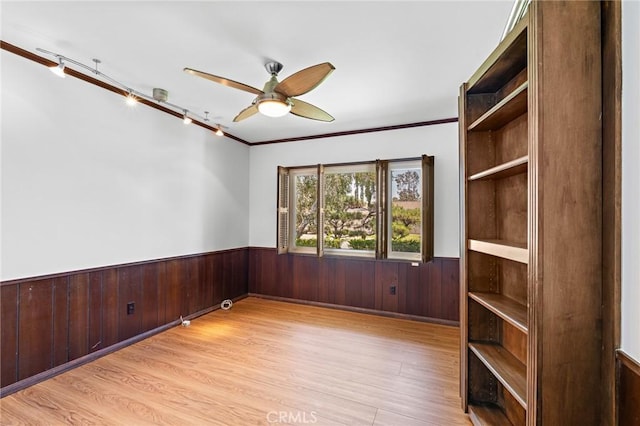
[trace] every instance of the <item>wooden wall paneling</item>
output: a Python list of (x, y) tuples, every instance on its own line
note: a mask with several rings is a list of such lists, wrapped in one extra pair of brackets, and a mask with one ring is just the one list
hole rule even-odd
[(52, 306), (53, 288), (51, 279), (22, 282), (19, 286), (19, 301), (20, 305), (18, 323), (18, 351), (19, 355), (18, 366), (18, 381), (47, 370), (52, 367), (53, 330), (52, 323)]
[(292, 258), (295, 257), (289, 254), (276, 255), (276, 266), (277, 272), (275, 284), (275, 291), (273, 295), (281, 297), (289, 297), (292, 293), (292, 283), (291, 272)]
[(441, 295), (440, 299), (441, 313), (440, 318), (455, 321), (459, 321), (460, 307), (460, 302), (459, 298), (460, 294), (459, 287), (460, 283), (459, 278), (459, 259), (443, 258), (441, 261)]
[(335, 265), (335, 271), (334, 294), (329, 298), (333, 299), (331, 303), (339, 305), (347, 305), (346, 290), (346, 262), (340, 260), (336, 260)]
[(303, 300), (314, 301), (318, 301), (319, 269), (319, 258), (311, 256), (295, 256), (293, 260), (293, 290), (292, 297), (298, 299)]
[(18, 333), (18, 284), (0, 287), (0, 337), (1, 341), (0, 350), (0, 386), (3, 387), (16, 382), (18, 378), (17, 369)]
[(398, 278), (404, 288), (400, 295), (398, 310), (398, 312), (413, 315), (424, 315), (423, 312), (422, 293), (424, 286), (422, 280), (422, 270), (424, 269), (423, 265), (414, 268), (407, 263), (402, 263), (399, 267), (398, 274), (399, 272)]
[(102, 283), (102, 272), (99, 271), (89, 272), (89, 281), (88, 332), (88, 348), (89, 354), (103, 348), (102, 341), (103, 324), (102, 321), (103, 312), (102, 299), (103, 294)]
[[(0, 384), (3, 388), (47, 370), (67, 363), (174, 321), (181, 315), (186, 316), (219, 304), (223, 298), (235, 298), (248, 293), (249, 275), (249, 250), (245, 248), (207, 254), (57, 274), (48, 277), (28, 278), (5, 282), (0, 286), (1, 358)], [(262, 270), (269, 286), (275, 291), (282, 291), (276, 284), (280, 272), (284, 279), (286, 296), (291, 296), (289, 269), (274, 268), (275, 255), (265, 249)], [(127, 315), (128, 302), (135, 302), (134, 314)], [(306, 268), (311, 273), (319, 267), (310, 263)], [(304, 287), (302, 291), (311, 291), (309, 287)]]
[(69, 307), (68, 332), (69, 340), (68, 361), (85, 356), (89, 351), (88, 337), (89, 301), (89, 274), (86, 273), (70, 275), (68, 287), (69, 287)]
[[(135, 265), (118, 268), (118, 300), (117, 311), (119, 319), (118, 337), (120, 341), (133, 337), (141, 332), (142, 306), (143, 304), (141, 287), (142, 281), (142, 266)], [(133, 314), (127, 314), (127, 304), (134, 301), (135, 309)]]
[(407, 268), (410, 266), (406, 263), (402, 262), (398, 264), (398, 304), (397, 313), (406, 313), (407, 309), (407, 291), (408, 293), (407, 284)]
[(276, 295), (277, 293), (278, 284), (276, 279), (277, 273), (276, 264), (287, 257), (287, 255), (278, 256), (276, 250), (260, 249), (260, 262), (256, 269), (257, 277), (259, 282), (257, 285), (264, 290), (265, 294)]
[(164, 293), (165, 293), (166, 310), (165, 323), (178, 319), (182, 314), (181, 291), (182, 281), (183, 283), (182, 262), (178, 259), (173, 259), (166, 262), (166, 276)]
[(207, 280), (205, 264), (206, 264), (204, 256), (197, 256), (195, 265), (194, 265), (197, 269), (198, 273), (197, 292), (199, 301), (196, 305), (198, 309), (194, 312), (197, 312), (212, 306), (212, 297), (209, 296), (210, 292), (209, 290), (210, 284)]
[(244, 295), (248, 293), (248, 274), (249, 254), (247, 249), (239, 249), (231, 251), (235, 255), (234, 272), (236, 278), (234, 282), (235, 283), (231, 294), (231, 298), (235, 298)]
[(141, 266), (142, 270), (141, 295), (140, 300), (141, 328), (141, 332), (151, 330), (165, 323), (160, 321), (159, 318), (162, 310), (159, 305), (159, 297), (158, 272), (159, 266), (164, 262), (156, 262), (147, 264)]
[(433, 318), (441, 318), (442, 276), (441, 277), (442, 265), (442, 258), (437, 258), (425, 265), (428, 270), (429, 281), (427, 287), (427, 297), (426, 301), (427, 305), (427, 309), (426, 316)]
[(363, 279), (362, 272), (362, 261), (356, 260), (344, 260), (345, 269), (344, 273), (345, 283), (345, 304), (349, 306), (362, 307), (362, 283)]
[(431, 263), (421, 264), (419, 268), (419, 274), (417, 283), (415, 285), (417, 290), (414, 297), (416, 297), (415, 311), (414, 315), (425, 316), (429, 317), (429, 306), (428, 306), (431, 282)]
[(53, 329), (53, 357), (52, 366), (57, 366), (69, 361), (69, 343), (70, 331), (69, 326), (70, 320), (69, 301), (70, 297), (69, 290), (69, 277), (67, 276), (53, 278), (52, 283), (53, 287), (52, 314), (53, 319), (52, 323)]
[(318, 301), (325, 303), (333, 303), (331, 296), (335, 288), (335, 259), (333, 258), (324, 257), (320, 259), (320, 265), (318, 285)]
[(213, 304), (218, 305), (222, 302), (223, 298), (223, 294), (222, 290), (223, 286), (223, 271), (222, 266), (223, 260), (223, 256), (219, 254), (211, 254), (209, 260), (212, 276), (213, 296)]
[(168, 321), (166, 313), (167, 295), (166, 291), (167, 287), (166, 266), (167, 262), (163, 260), (155, 264), (156, 273), (157, 293), (158, 321), (158, 325), (162, 325), (167, 323)]
[(362, 267), (361, 296), (361, 307), (369, 309), (375, 309), (375, 266), (376, 262), (367, 260), (368, 261), (361, 261)]
[[(398, 312), (398, 307), (399, 290), (398, 281), (398, 262), (375, 262), (375, 309), (393, 312)], [(395, 294), (391, 294), (391, 287), (395, 286)]]
[(249, 293), (259, 294), (260, 293), (265, 294), (259, 286), (258, 274), (261, 268), (262, 260), (262, 253), (263, 251), (259, 248), (249, 248), (249, 258), (248, 283)]
[[(269, 269), (265, 270), (263, 275), (263, 269), (264, 259), (267, 255), (268, 251), (261, 248), (250, 248), (249, 253), (250, 253), (249, 270), (248, 285), (250, 293), (261, 294), (271, 294), (270, 285), (266, 282), (270, 277), (272, 282), (275, 277), (274, 273), (269, 274)], [(276, 263), (272, 263), (271, 266), (274, 267)]]
[(200, 257), (201, 280), (202, 284), (202, 294), (203, 304), (204, 308), (210, 307), (214, 305), (214, 279), (213, 272), (212, 255), (208, 254), (208, 255)]
[(233, 262), (234, 258), (231, 252), (225, 252), (221, 254), (222, 261), (221, 265), (222, 275), (221, 287), (223, 300), (230, 298), (232, 285), (233, 275), (233, 271), (234, 267)]
[(117, 268), (102, 271), (102, 321), (102, 343), (100, 346), (104, 348), (119, 342), (118, 335), (119, 326), (118, 303), (118, 279)]
[(184, 282), (183, 305), (182, 314), (186, 316), (196, 312), (200, 310), (201, 300), (200, 274), (198, 258), (194, 257), (184, 259), (184, 279), (183, 277)]

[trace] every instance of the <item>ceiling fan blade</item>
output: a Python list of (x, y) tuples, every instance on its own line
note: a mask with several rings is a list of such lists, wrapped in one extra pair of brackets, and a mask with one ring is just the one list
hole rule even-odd
[(225, 78), (217, 76), (201, 71), (196, 70), (189, 68), (184, 68), (184, 71), (190, 74), (198, 76), (215, 82), (223, 85), (241, 90), (258, 95), (263, 93), (263, 91), (251, 86), (241, 83)]
[(242, 110), (233, 120), (233, 122), (238, 122), (252, 116), (258, 112), (257, 104), (254, 104)]
[(319, 85), (335, 69), (333, 65), (327, 62), (325, 62), (299, 71), (286, 78), (275, 87), (274, 91), (281, 93), (289, 97), (298, 96), (307, 93)]
[(291, 99), (292, 103), (291, 113), (298, 116), (315, 120), (329, 122), (334, 121), (334, 117), (327, 113), (321, 109), (311, 104), (302, 101), (298, 99)]

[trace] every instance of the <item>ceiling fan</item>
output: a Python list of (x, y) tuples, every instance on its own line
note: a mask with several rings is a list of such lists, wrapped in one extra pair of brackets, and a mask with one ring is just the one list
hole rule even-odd
[(335, 69), (332, 64), (326, 62), (309, 67), (297, 72), (286, 78), (282, 82), (278, 82), (277, 77), (283, 66), (280, 62), (272, 61), (265, 64), (265, 68), (271, 76), (270, 80), (265, 83), (264, 88), (260, 90), (254, 87), (225, 78), (189, 68), (184, 68), (185, 72), (210, 80), (223, 85), (241, 90), (257, 95), (250, 106), (242, 110), (232, 121), (238, 122), (252, 116), (258, 112), (271, 117), (280, 117), (289, 113), (305, 118), (321, 121), (330, 122), (334, 120), (332, 116), (321, 109), (315, 106), (300, 100), (294, 97), (307, 93), (317, 87)]

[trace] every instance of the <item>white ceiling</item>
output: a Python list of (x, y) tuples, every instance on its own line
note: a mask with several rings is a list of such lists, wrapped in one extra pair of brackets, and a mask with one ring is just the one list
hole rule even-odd
[[(101, 59), (100, 71), (126, 85), (149, 95), (155, 86), (169, 90), (169, 101), (202, 115), (208, 110), (213, 121), (228, 127), (228, 132), (249, 142), (253, 142), (428, 121), (457, 116), (457, 97), (460, 84), (467, 79), (498, 43), (512, 5), (511, 1), (376, 1), (370, 2), (314, 1), (259, 2), (231, 1), (132, 1), (15, 2), (1, 1), (1, 40), (33, 52), (38, 46), (90, 65), (94, 57)], [(268, 118), (259, 114), (239, 123), (232, 123), (235, 114), (252, 103), (253, 95), (186, 74), (181, 69), (191, 67), (261, 88), (269, 76), (262, 66), (269, 58), (284, 64), (280, 80), (299, 70), (328, 60), (337, 68), (320, 86), (299, 98), (325, 110), (335, 117), (335, 122), (323, 123), (290, 115), (280, 118)]]

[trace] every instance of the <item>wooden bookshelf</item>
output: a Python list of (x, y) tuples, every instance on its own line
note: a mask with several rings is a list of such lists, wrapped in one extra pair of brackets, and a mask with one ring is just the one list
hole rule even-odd
[(602, 223), (601, 219), (602, 175), (600, 8), (599, 2), (545, 1), (532, 0), (527, 13), (462, 87), (459, 96), (461, 241), (460, 281), (461, 385), (462, 404), (474, 424), (549, 425), (579, 423), (589, 425), (600, 425), (601, 331), (593, 325), (602, 322)]

